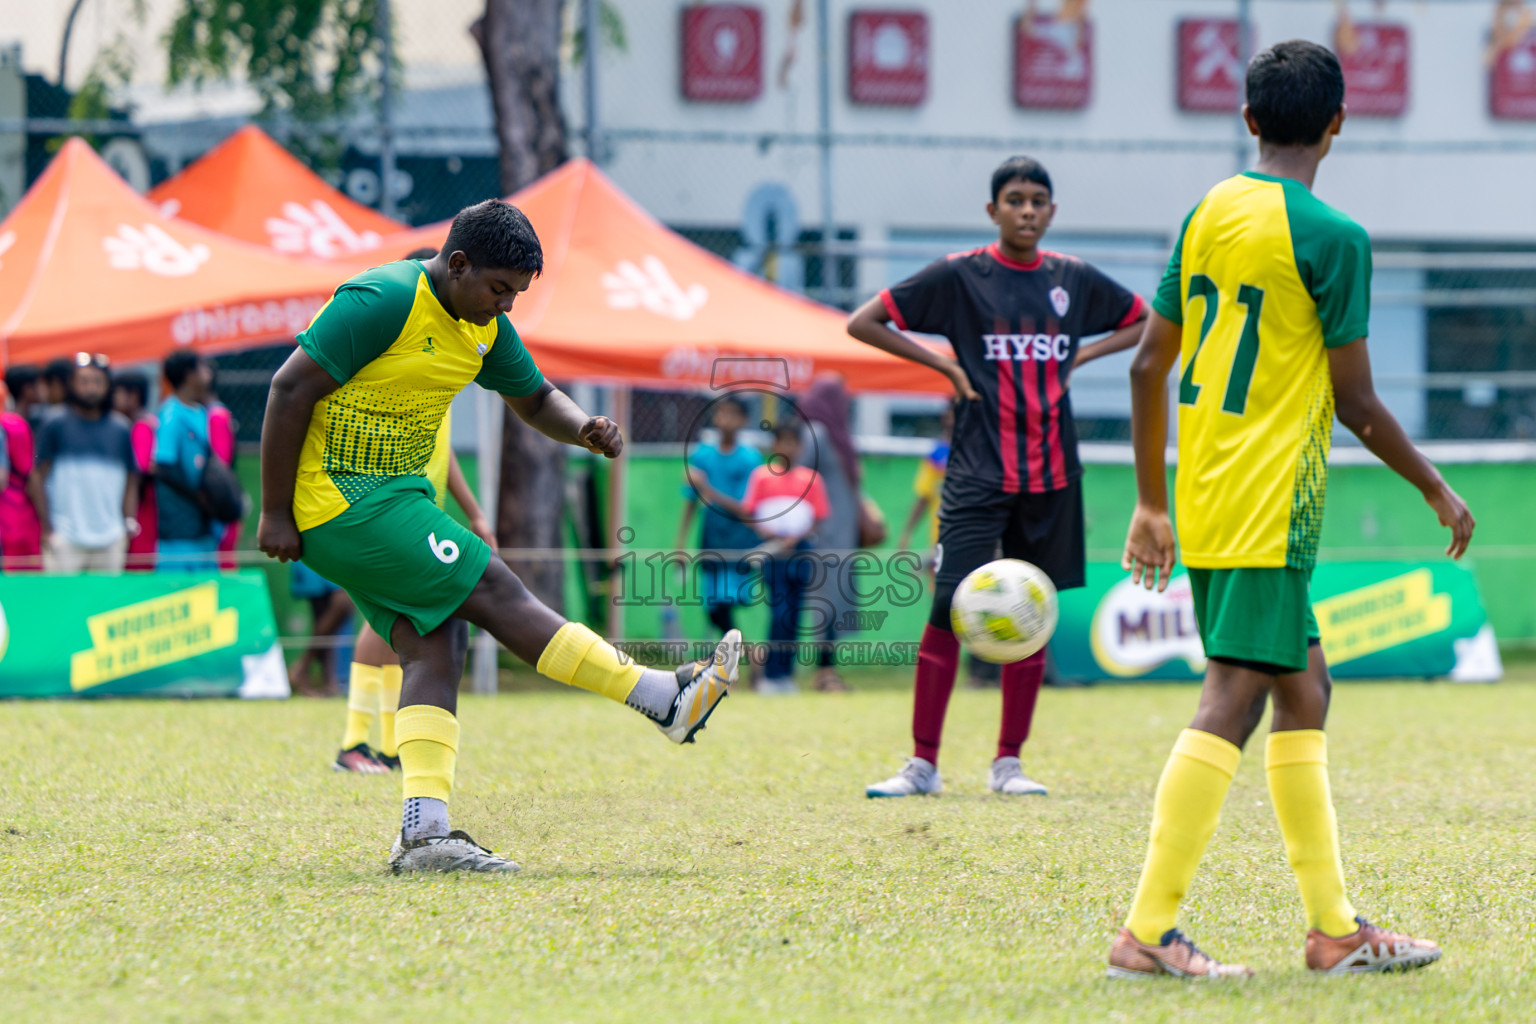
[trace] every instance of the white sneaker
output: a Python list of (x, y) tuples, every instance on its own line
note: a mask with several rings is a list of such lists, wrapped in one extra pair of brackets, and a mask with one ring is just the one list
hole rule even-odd
[(891, 778), (866, 787), (867, 798), (900, 797), (919, 795), (936, 795), (943, 789), (939, 772), (935, 765), (923, 758), (911, 757), (901, 771)]
[(403, 840), (403, 832), (397, 835), (391, 850), (389, 865), (394, 874), (466, 871), (482, 873), (514, 873), (520, 870), (519, 865), (480, 846), (466, 833), (460, 830), (453, 830), (446, 836), (425, 837), (413, 840)]
[(676, 670), (679, 688), (671, 713), (657, 726), (667, 738), (678, 744), (694, 742), (696, 733), (702, 730), (719, 702), (726, 696), (737, 678), (742, 642), (740, 631), (734, 628), (727, 632), (716, 648), (713, 659), (686, 663)]
[(762, 696), (777, 696), (796, 695), (799, 691), (798, 685), (793, 677), (772, 678), (766, 677), (760, 681), (756, 692)]
[(992, 791), (1008, 795), (1048, 795), (1047, 787), (1031, 779), (1023, 772), (1020, 759), (1016, 757), (1002, 757), (994, 760), (990, 772), (988, 786)]

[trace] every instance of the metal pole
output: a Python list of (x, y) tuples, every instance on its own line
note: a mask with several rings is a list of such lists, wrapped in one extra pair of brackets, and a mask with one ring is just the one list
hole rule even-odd
[(594, 163), (602, 163), (604, 156), (598, 109), (598, 85), (597, 64), (600, 45), (600, 0), (582, 0), (582, 28), (585, 41), (583, 59), (583, 86), (586, 156)]
[[(611, 552), (606, 631), (608, 640), (624, 639), (624, 607), (618, 603), (622, 565), (619, 560), (624, 552), (620, 534), (632, 539), (634, 531), (628, 527), (627, 479), (629, 457), (626, 453), (609, 463), (608, 533)], [(628, 385), (615, 385), (611, 391), (611, 407), (607, 415), (625, 431), (630, 427), (631, 391)]]
[[(499, 396), (485, 389), (476, 389), (477, 458), (477, 482), (478, 498), (488, 521), (494, 525), (498, 520), (499, 476), (502, 444), (502, 417), (503, 403)], [(479, 694), (495, 694), (498, 689), (498, 644), (490, 633), (480, 629), (475, 639), (471, 686), (473, 692)]]
[(380, 212), (391, 218), (398, 219), (394, 191), (396, 158), (393, 134), (393, 49), (390, 0), (379, 0), (376, 16), (376, 28), (380, 39), (381, 83), (379, 111), (380, 127)]
[(1248, 169), (1252, 152), (1248, 128), (1242, 114), (1242, 109), (1245, 103), (1245, 90), (1244, 83), (1247, 65), (1253, 50), (1251, 0), (1238, 0), (1237, 7), (1238, 37), (1237, 49), (1239, 68), (1234, 152), (1235, 164), (1235, 173), (1239, 174)]
[(821, 71), (819, 82), (818, 129), (820, 140), (820, 167), (822, 238), (822, 300), (832, 302), (834, 283), (834, 272), (832, 250), (836, 240), (833, 200), (831, 114), (832, 72), (830, 54), (830, 33), (829, 0), (817, 0), (818, 38), (818, 58)]

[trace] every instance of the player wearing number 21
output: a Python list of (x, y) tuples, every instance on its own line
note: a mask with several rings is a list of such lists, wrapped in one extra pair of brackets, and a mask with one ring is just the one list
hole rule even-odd
[(401, 659), (402, 681), (394, 727), (405, 792), (402, 824), (389, 859), (394, 872), (469, 870), (505, 874), (518, 868), (447, 825), (459, 740), (456, 700), (465, 660), (467, 621), (485, 629), (516, 655), (557, 681), (600, 693), (645, 714), (674, 742), (690, 742), (734, 682), (741, 634), (731, 629), (711, 659), (660, 672), (637, 665), (580, 623), (568, 622), (533, 596), (485, 541), (439, 508), (429, 476), (442, 422), (454, 397), (472, 381), (501, 394), (511, 410), (532, 427), (563, 442), (615, 459), (624, 445), (617, 423), (587, 414), (544, 378), (507, 318), (517, 296), (528, 289), (543, 267), (541, 244), (525, 215), (507, 203), (491, 199), (458, 213), (441, 251), (429, 259), (390, 262), (344, 282), (306, 330), (273, 381), (262, 433), (262, 509), (257, 544), (271, 556), (298, 560), (341, 587)]
[(1315, 172), (1345, 120), (1343, 75), (1335, 55), (1316, 44), (1287, 41), (1257, 55), (1248, 66), (1244, 118), (1261, 143), (1257, 168), (1215, 185), (1184, 222), (1132, 367), (1133, 429), (1139, 495), (1123, 557), (1135, 580), (1164, 589), (1175, 560), (1175, 536), (1168, 510), (1165, 469), (1168, 373), (1180, 362), (1176, 522), (1208, 664), (1198, 710), (1174, 747), (1157, 787), (1148, 854), (1130, 914), (1110, 953), (1111, 977), (1244, 975), (1248, 969), (1205, 956), (1175, 928), (1178, 907), (1211, 834), (1244, 746), (1272, 695), (1274, 715), (1265, 755), (1270, 794), (1308, 919), (1306, 966), (1333, 974), (1419, 967), (1439, 958), (1436, 944), (1381, 929), (1357, 916), (1346, 894), (1328, 777), (1324, 729), (1331, 685), (1307, 591), (1320, 536), (1334, 413), (1382, 461), (1419, 490), (1452, 537), (1447, 554), (1461, 556), (1475, 526), (1466, 505), (1415, 447), (1373, 391), (1367, 347), (1371, 268), (1370, 241), (1364, 229), (1311, 194)]

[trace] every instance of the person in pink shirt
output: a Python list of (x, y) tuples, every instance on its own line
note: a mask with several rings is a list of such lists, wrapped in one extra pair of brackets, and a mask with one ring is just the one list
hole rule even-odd
[(129, 571), (154, 572), (158, 547), (158, 512), (154, 478), (154, 450), (159, 420), (147, 411), (149, 382), (142, 374), (123, 374), (113, 382), (113, 409), (131, 424), (130, 439), (139, 473), (140, 495), (138, 517), (140, 532), (129, 538), (125, 568)]
[[(759, 692), (766, 694), (790, 694), (798, 691), (793, 676), (798, 626), (806, 589), (817, 576), (807, 537), (832, 513), (822, 477), (811, 467), (794, 465), (801, 446), (799, 425), (779, 425), (767, 463), (752, 471), (740, 508), (740, 518), (764, 538), (763, 551), (769, 556), (762, 565), (771, 610), (770, 647)], [(812, 623), (812, 634), (819, 638), (828, 623)]]
[[(217, 400), (216, 385), (210, 383), (208, 409), (208, 431), (210, 448), (215, 456), (227, 466), (233, 466), (237, 425), (229, 408)], [(219, 569), (232, 570), (238, 567), (234, 553), (238, 544), (244, 522), (238, 520), (225, 526), (217, 544)]]
[(3, 434), (5, 472), (0, 478), (0, 567), (6, 572), (41, 571), (41, 527), (35, 510), (27, 494), (26, 485), (34, 463), (33, 436), (22, 406), (37, 389), (36, 368), (16, 366), (6, 373), (7, 391), (16, 398), (17, 411), (6, 411), (0, 396), (0, 430)]

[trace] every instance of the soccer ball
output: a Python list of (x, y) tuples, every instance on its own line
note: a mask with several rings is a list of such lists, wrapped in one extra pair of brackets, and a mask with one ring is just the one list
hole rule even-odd
[(1022, 660), (1041, 650), (1053, 635), (1058, 619), (1057, 592), (1049, 577), (1036, 566), (1018, 559), (1000, 559), (977, 568), (962, 580), (954, 595), (950, 612), (952, 627), (962, 642), (977, 658), (996, 663), (1010, 663)]

